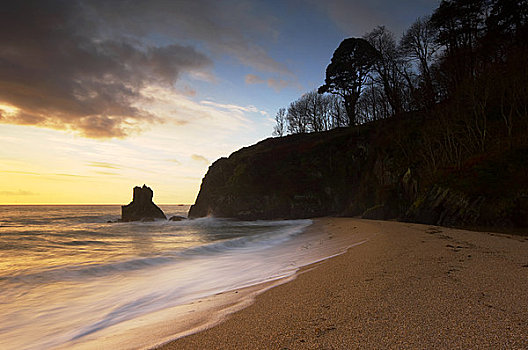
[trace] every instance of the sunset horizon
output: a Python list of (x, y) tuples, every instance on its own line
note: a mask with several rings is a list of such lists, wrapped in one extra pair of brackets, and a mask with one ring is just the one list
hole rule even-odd
[(208, 167), (214, 161), (271, 136), (277, 111), (305, 93), (321, 85), (332, 52), (342, 39), (351, 36), (360, 36), (379, 25), (385, 25), (399, 36), (408, 25), (434, 8), (436, 1), (418, 1), (404, 9), (387, 2), (382, 6), (364, 3), (330, 2), (325, 6), (309, 1), (302, 4), (282, 1), (217, 3), (205, 1), (190, 3), (139, 2), (132, 5), (94, 1), (79, 2), (45, 1), (37, 4), (23, 3), (9, 5), (5, 9), (0, 40), (7, 50), (0, 54), (5, 64), (0, 74), (0, 204), (19, 204), (128, 203), (133, 186), (147, 182), (155, 191), (155, 197), (159, 203), (193, 203)]
[(528, 349), (528, 1), (496, 0), (20, 0), (2, 2), (0, 18), (0, 349), (38, 350), (327, 349)]

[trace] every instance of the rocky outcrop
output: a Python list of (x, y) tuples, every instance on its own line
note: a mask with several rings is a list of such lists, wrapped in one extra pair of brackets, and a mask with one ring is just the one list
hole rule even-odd
[(423, 170), (422, 159), (408, 150), (421, 145), (416, 143), (415, 132), (422, 125), (417, 120), (415, 128), (385, 126), (381, 128), (374, 123), (356, 128), (336, 129), (326, 132), (293, 135), (265, 140), (220, 159), (212, 164), (204, 178), (195, 203), (189, 210), (189, 218), (212, 216), (247, 220), (268, 219), (292, 219), (325, 216), (358, 216), (371, 219), (400, 219), (408, 221), (448, 226), (528, 227), (528, 150), (522, 150), (484, 155), (465, 164), (458, 169), (443, 169), (434, 175)]
[(478, 196), (472, 197), (458, 191), (438, 186), (435, 185), (412, 205), (405, 216), (411, 221), (420, 223), (447, 226), (461, 225), (466, 226), (474, 226), (481, 222), (481, 209), (485, 199), (483, 196)]
[(196, 202), (189, 211), (189, 217), (193, 218), (211, 215), (219, 217), (228, 217), (247, 220), (289, 218), (303, 218), (341, 214), (349, 205), (350, 199), (357, 190), (353, 187), (358, 185), (357, 178), (361, 161), (364, 157), (364, 150), (360, 145), (363, 141), (361, 137), (347, 129), (339, 129), (324, 133), (297, 135), (268, 139), (250, 147), (244, 148), (234, 153), (228, 158), (222, 158), (213, 163), (203, 180)]
[(435, 184), (430, 190), (422, 194), (409, 208), (404, 218), (407, 221), (444, 226), (459, 226), (472, 227), (479, 226), (502, 227), (528, 227), (528, 197), (522, 193), (508, 197), (490, 198), (484, 195), (472, 195), (456, 190), (450, 188), (446, 188)]
[(120, 221), (124, 222), (135, 221), (149, 221), (157, 219), (166, 219), (166, 217), (162, 210), (152, 202), (153, 195), (153, 191), (145, 185), (142, 187), (136, 186), (133, 190), (133, 199), (131, 203), (122, 207), (122, 217)]
[(188, 218), (181, 216), (176, 215), (171, 217), (170, 216), (169, 221), (172, 221), (177, 222), (185, 220)]

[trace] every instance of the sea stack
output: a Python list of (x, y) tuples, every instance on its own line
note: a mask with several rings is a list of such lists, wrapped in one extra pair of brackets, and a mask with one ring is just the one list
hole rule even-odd
[(152, 202), (153, 194), (153, 190), (145, 185), (142, 187), (136, 186), (133, 190), (133, 201), (127, 205), (122, 206), (122, 217), (120, 221), (124, 222), (135, 221), (151, 221), (155, 219), (166, 219), (166, 217), (162, 210)]

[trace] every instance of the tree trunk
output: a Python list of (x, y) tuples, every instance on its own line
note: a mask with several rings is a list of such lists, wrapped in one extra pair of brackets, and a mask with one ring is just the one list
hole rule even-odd
[(353, 126), (357, 124), (356, 115), (356, 107), (359, 96), (353, 95), (348, 95), (344, 97), (344, 101), (345, 107), (349, 121), (349, 126)]

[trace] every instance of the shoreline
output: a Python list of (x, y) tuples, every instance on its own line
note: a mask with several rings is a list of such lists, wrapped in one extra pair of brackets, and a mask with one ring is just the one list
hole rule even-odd
[(288, 283), (280, 283), (252, 296), (253, 300), (241, 308), (229, 313), (213, 326), (155, 347), (160, 350), (205, 348), (226, 349), (255, 349), (368, 348), (479, 347), (528, 348), (528, 237), (501, 233), (479, 232), (417, 224), (344, 218), (322, 218), (313, 220), (329, 237), (346, 238), (351, 229), (369, 236), (368, 241), (341, 254), (301, 268)]
[[(155, 349), (180, 338), (209, 329), (225, 321), (231, 315), (253, 304), (257, 296), (272, 288), (294, 280), (300, 272), (327, 259), (344, 253), (348, 247), (365, 242), (370, 234), (337, 235), (325, 232), (318, 219), (313, 221), (304, 229), (303, 233), (284, 243), (279, 246), (270, 248), (267, 258), (263, 263), (270, 259), (285, 262), (282, 274), (269, 276), (259, 282), (219, 291), (215, 294), (199, 296), (187, 303), (168, 308), (118, 323), (83, 337), (76, 341), (72, 341), (58, 347), (58, 349), (81, 349), (108, 348), (133, 349)], [(261, 251), (260, 258), (264, 257)]]
[[(170, 335), (155, 345), (146, 347), (145, 349), (162, 349), (183, 338), (209, 330), (225, 322), (232, 315), (242, 311), (253, 304), (260, 295), (276, 287), (292, 282), (299, 276), (314, 269), (320, 264), (324, 264), (327, 260), (346, 253), (352, 247), (363, 244), (368, 240), (370, 233), (365, 235), (357, 232), (353, 235), (336, 235), (324, 231), (321, 219), (312, 219), (314, 223), (307, 227), (305, 233), (313, 241), (307, 244), (312, 245), (315, 237), (319, 245), (326, 245), (321, 249), (310, 255), (310, 261), (300, 265), (295, 272), (291, 275), (220, 293), (208, 297), (180, 307), (192, 306), (204, 302), (203, 309), (195, 313), (199, 321), (190, 326), (189, 321), (185, 316), (177, 321), (185, 324), (185, 329)], [(171, 310), (163, 310), (165, 314)]]

